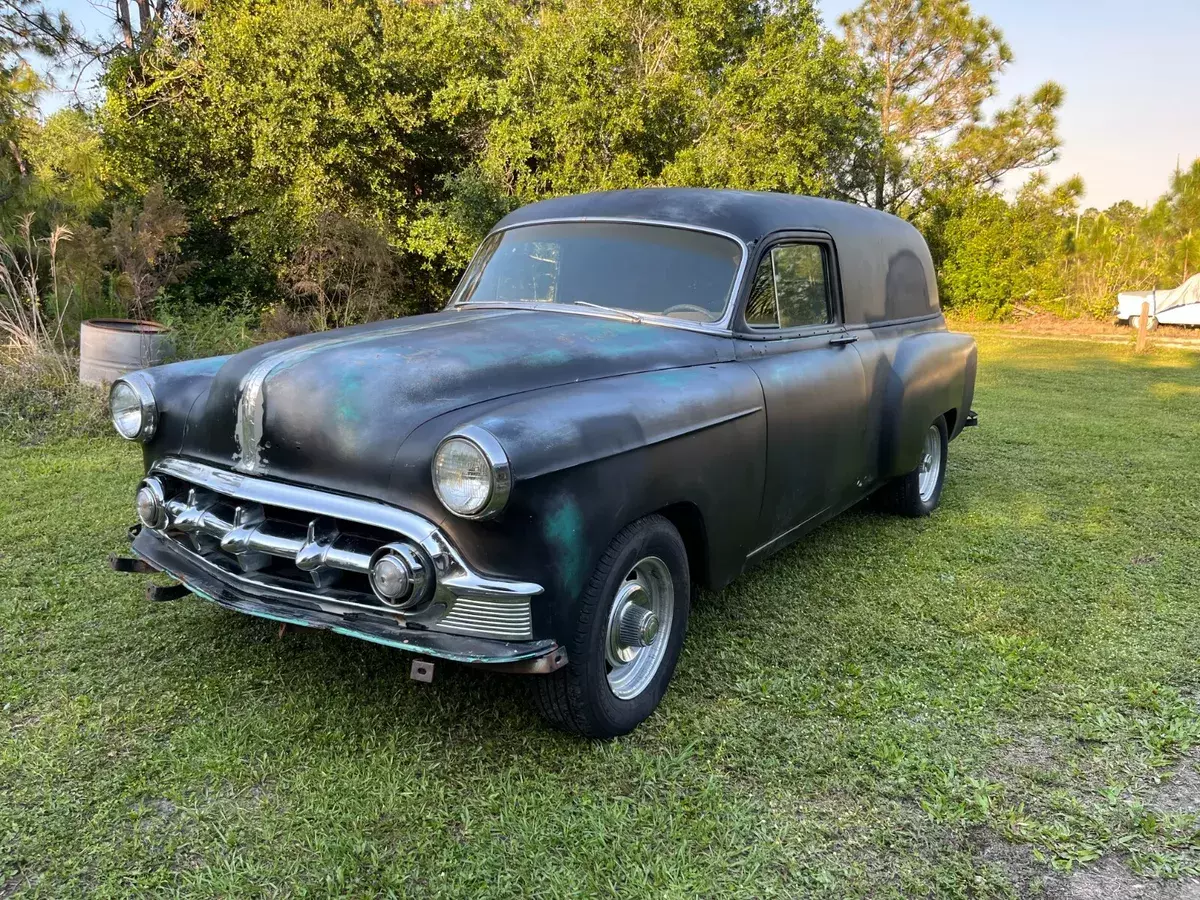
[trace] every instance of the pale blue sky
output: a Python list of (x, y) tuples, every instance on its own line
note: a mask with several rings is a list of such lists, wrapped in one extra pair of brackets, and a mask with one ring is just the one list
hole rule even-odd
[[(972, 8), (1001, 27), (1015, 57), (1000, 82), (1001, 102), (1019, 93), (1028, 93), (1048, 79), (1063, 85), (1067, 95), (1060, 114), (1061, 160), (1048, 171), (1058, 181), (1079, 173), (1087, 187), (1086, 204), (1103, 208), (1122, 198), (1146, 205), (1165, 190), (1178, 156), (1184, 166), (1200, 155), (1200, 0), (971, 0)], [(818, 0), (818, 6), (832, 27), (841, 14), (859, 4), (845, 0)]]
[[(1062, 159), (1049, 170), (1056, 181), (1079, 173), (1087, 185), (1087, 203), (1102, 208), (1122, 198), (1146, 205), (1163, 192), (1178, 157), (1185, 166), (1200, 155), (1200, 0), (989, 0), (972, 0), (972, 7), (1001, 26), (1016, 58), (1001, 80), (1001, 102), (1018, 93), (1028, 93), (1048, 79), (1064, 85), (1067, 97), (1061, 112)], [(89, 31), (104, 26), (111, 0), (50, 0), (49, 5), (63, 9)], [(859, 0), (817, 0), (818, 7), (835, 31), (837, 16), (856, 5)]]

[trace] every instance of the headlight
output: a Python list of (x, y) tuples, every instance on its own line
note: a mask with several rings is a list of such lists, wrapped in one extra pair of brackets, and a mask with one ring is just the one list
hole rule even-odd
[(110, 413), (115, 428), (121, 436), (129, 440), (147, 441), (153, 436), (157, 423), (157, 409), (153, 394), (147, 380), (137, 373), (113, 382), (110, 392)]
[(435, 454), (432, 469), (434, 489), (439, 499), (448, 510), (464, 518), (481, 519), (497, 514), (506, 504), (511, 488), (511, 478), (509, 462), (499, 442), (490, 432), (476, 426), (469, 426), (443, 440)]

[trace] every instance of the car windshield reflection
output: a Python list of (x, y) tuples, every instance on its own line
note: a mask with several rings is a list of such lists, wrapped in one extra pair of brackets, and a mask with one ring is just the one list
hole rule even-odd
[(644, 315), (669, 317), (699, 323), (715, 323), (723, 318), (741, 261), (742, 249), (734, 240), (712, 233), (664, 225), (598, 222), (559, 222), (520, 226), (492, 234), (483, 243), (453, 299), (454, 304), (552, 303), (609, 311), (635, 318)]

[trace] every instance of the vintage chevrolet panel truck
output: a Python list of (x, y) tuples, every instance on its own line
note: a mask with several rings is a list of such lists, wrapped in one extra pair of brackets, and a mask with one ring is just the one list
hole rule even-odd
[(972, 339), (944, 327), (928, 247), (911, 225), (878, 211), (798, 196), (684, 189), (651, 189), (566, 197), (526, 206), (503, 219), (485, 239), (444, 312), (287, 339), (226, 357), (166, 365), (125, 376), (110, 391), (114, 425), (125, 438), (142, 442), (146, 474), (136, 493), (135, 557), (112, 561), (121, 570), (167, 572), (181, 585), (149, 590), (157, 598), (193, 593), (231, 609), (287, 623), (323, 628), (434, 657), (534, 674), (533, 691), (539, 711), (560, 727), (601, 738), (626, 733), (652, 713), (667, 688), (684, 639), (694, 587), (720, 588), (745, 569), (875, 491), (895, 513), (927, 516), (940, 502), (949, 442), (971, 423), (977, 352)]

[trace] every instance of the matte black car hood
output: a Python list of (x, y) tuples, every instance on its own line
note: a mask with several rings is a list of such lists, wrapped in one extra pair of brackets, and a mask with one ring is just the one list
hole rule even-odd
[(576, 381), (723, 361), (731, 355), (727, 340), (718, 335), (562, 312), (462, 309), (294, 338), (257, 347), (230, 358), (218, 371), (206, 396), (200, 396), (190, 413), (180, 449), (183, 454), (249, 473), (357, 491), (385, 488), (399, 446), (419, 425), (453, 410), (513, 394)]

